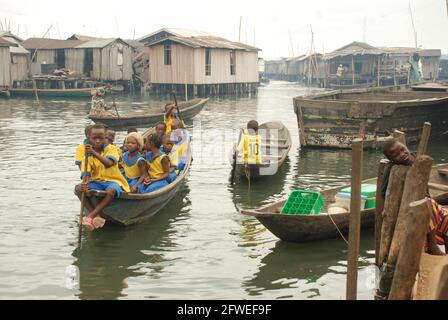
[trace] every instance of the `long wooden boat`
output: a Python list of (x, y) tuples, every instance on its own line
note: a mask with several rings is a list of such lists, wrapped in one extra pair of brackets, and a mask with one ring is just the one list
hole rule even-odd
[[(186, 164), (184, 168), (173, 182), (162, 188), (151, 193), (143, 194), (124, 193), (119, 199), (115, 198), (110, 205), (105, 208), (101, 215), (107, 221), (116, 224), (126, 226), (131, 225), (146, 220), (155, 214), (168, 204), (172, 198), (176, 195), (184, 184), (190, 168), (192, 158), (190, 142), (189, 136), (185, 141), (188, 145), (184, 155)], [(105, 195), (105, 191), (89, 190), (87, 195), (95, 206)], [(153, 132), (153, 129), (148, 129), (143, 135), (146, 137), (149, 133)]]
[[(342, 232), (347, 234), (349, 225), (349, 212), (328, 214), (327, 212), (312, 215), (290, 214), (279, 214), (280, 211), (287, 199), (285, 199), (256, 209), (248, 210), (242, 210), (243, 214), (255, 217), (260, 222), (270, 231), (275, 235), (282, 240), (292, 242), (303, 242), (327, 239), (337, 237), (339, 233), (335, 227), (335, 223)], [(434, 198), (444, 193), (448, 192), (448, 164), (442, 164), (433, 166), (428, 186), (431, 194)], [(367, 209), (361, 211), (361, 227), (366, 228), (373, 227), (375, 218), (375, 209)], [(335, 201), (334, 196), (342, 189), (351, 185), (345, 185), (329, 189), (321, 191), (326, 207)], [(365, 183), (376, 184), (376, 177), (362, 181)]]
[[(80, 88), (76, 89), (37, 89), (38, 97), (59, 97), (76, 98), (80, 98), (91, 97), (91, 88)], [(37, 91), (33, 89), (11, 88), (10, 90), (11, 96), (15, 97), (20, 96), (30, 96), (34, 97)]]
[[(124, 115), (120, 114), (120, 117), (110, 117), (90, 116), (88, 117), (96, 123), (101, 123), (111, 127), (117, 128), (132, 127), (146, 127), (155, 125), (158, 121), (163, 121), (163, 113), (141, 114), (136, 113), (132, 114)], [(191, 100), (187, 102), (182, 102), (178, 104), (181, 114), (182, 119), (190, 119), (196, 116), (203, 108), (209, 99), (210, 98), (204, 99), (197, 99)]]
[[(262, 144), (261, 148), (262, 156), (262, 164), (254, 164), (247, 166), (244, 165), (242, 159), (242, 153), (238, 156), (236, 168), (235, 169), (237, 174), (243, 177), (257, 178), (263, 176), (267, 176), (274, 175), (283, 164), (285, 161), (291, 147), (291, 139), (290, 132), (282, 122), (276, 121), (263, 123), (259, 127), (259, 132), (262, 137)], [(230, 163), (233, 164), (233, 153), (229, 158)]]
[(441, 137), (448, 129), (448, 92), (413, 91), (409, 86), (394, 86), (388, 87), (335, 91), (298, 97), (294, 98), (294, 108), (297, 118), (301, 147), (321, 147), (350, 149), (352, 140), (362, 135), (365, 139), (364, 148), (375, 148), (396, 129), (405, 132), (407, 142), (412, 143), (418, 141), (422, 125), (426, 120), (432, 124), (431, 137)]

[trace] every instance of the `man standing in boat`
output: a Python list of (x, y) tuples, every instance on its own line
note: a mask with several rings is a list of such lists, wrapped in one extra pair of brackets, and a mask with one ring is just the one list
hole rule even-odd
[(99, 87), (95, 90), (95, 94), (92, 97), (90, 113), (91, 116), (108, 117), (117, 117), (117, 114), (113, 112), (109, 111), (112, 107), (106, 105), (104, 101), (104, 97), (105, 91), (104, 87)]

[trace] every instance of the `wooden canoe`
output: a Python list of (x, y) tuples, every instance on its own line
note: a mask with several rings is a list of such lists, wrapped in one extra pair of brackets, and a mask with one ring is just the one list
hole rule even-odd
[[(243, 214), (255, 217), (270, 231), (275, 235), (282, 240), (292, 242), (303, 242), (327, 239), (337, 237), (339, 234), (334, 224), (334, 222), (343, 233), (347, 233), (349, 225), (349, 212), (329, 214), (325, 212), (314, 215), (305, 215), (283, 214), (279, 213), (287, 199), (285, 199), (256, 209), (248, 210), (242, 210)], [(431, 195), (436, 199), (440, 195), (448, 191), (441, 190), (443, 185), (448, 187), (448, 174), (445, 173), (448, 168), (448, 164), (441, 164), (433, 167), (428, 185)], [(375, 209), (367, 209), (361, 211), (361, 227), (366, 228), (373, 227), (375, 218)], [(334, 196), (342, 189), (351, 185), (345, 185), (328, 189), (321, 191), (321, 193), (324, 198), (326, 206), (334, 202)], [(363, 180), (364, 183), (376, 184), (376, 178)]]
[[(189, 136), (184, 143), (189, 143), (184, 155), (186, 162), (185, 168), (181, 171), (176, 180), (164, 187), (151, 193), (143, 194), (124, 193), (119, 199), (115, 198), (111, 204), (104, 209), (101, 215), (106, 221), (125, 226), (131, 225), (146, 220), (155, 214), (168, 204), (172, 198), (176, 195), (184, 184), (190, 168), (192, 158), (190, 142)], [(105, 196), (105, 191), (90, 190), (87, 194), (94, 206)], [(142, 135), (146, 136), (155, 129), (151, 128)]]
[[(37, 93), (39, 97), (57, 97), (78, 98), (91, 97), (91, 88), (80, 88), (76, 89), (37, 89)], [(11, 88), (10, 91), (11, 96), (15, 97), (16, 96), (29, 96), (34, 97), (36, 91), (35, 89), (31, 89)]]
[[(259, 126), (259, 130), (262, 137), (262, 144), (261, 148), (262, 156), (262, 164), (254, 164), (246, 167), (243, 163), (241, 154), (238, 156), (236, 168), (236, 174), (247, 178), (247, 173), (249, 173), (251, 179), (263, 176), (268, 176), (276, 174), (278, 170), (284, 163), (291, 147), (291, 138), (289, 130), (285, 127), (283, 123), (278, 121), (273, 121), (264, 123)], [(231, 164), (233, 163), (233, 154), (229, 159)]]
[[(126, 115), (120, 114), (120, 117), (110, 117), (90, 116), (88, 117), (96, 123), (101, 123), (114, 128), (139, 127), (145, 127), (154, 126), (158, 122), (163, 120), (163, 113), (154, 113), (150, 114), (146, 113), (141, 114), (135, 113)], [(190, 119), (194, 117), (199, 114), (202, 109), (209, 99), (210, 98), (204, 99), (197, 99), (191, 100), (187, 102), (182, 102), (178, 104), (179, 108), (181, 112), (181, 116), (183, 120)]]

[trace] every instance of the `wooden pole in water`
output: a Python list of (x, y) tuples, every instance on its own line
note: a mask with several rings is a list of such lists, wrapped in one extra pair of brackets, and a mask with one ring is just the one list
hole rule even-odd
[(380, 55), (378, 56), (377, 69), (377, 87), (380, 87)]
[(403, 225), (404, 232), (403, 236), (403, 240), (398, 257), (391, 288), (389, 296), (389, 300), (402, 300), (411, 298), (412, 290), (415, 282), (426, 237), (428, 222), (431, 216), (432, 206), (429, 198), (409, 203), (409, 208), (407, 212), (404, 216)]
[(426, 154), (429, 141), (430, 134), (431, 130), (431, 123), (427, 122), (425, 122), (423, 128), (422, 136), (421, 137), (417, 152), (417, 156), (423, 155)]
[(377, 177), (376, 197), (375, 218), (375, 262), (376, 266), (380, 267), (379, 255), (379, 251), (381, 239), (381, 231), (383, 218), (382, 216), (384, 204), (384, 200), (381, 194), (381, 189), (383, 182), (383, 176), (385, 167), (388, 162), (389, 161), (385, 159), (381, 159), (379, 163)]
[(358, 260), (360, 237), (361, 207), (361, 188), (362, 174), (363, 152), (363, 143), (362, 139), (354, 139), (352, 142), (352, 163), (351, 186), (351, 196), (349, 222), (349, 236), (348, 253), (346, 299), (349, 300), (357, 300), (357, 292)]
[(355, 74), (354, 61), (354, 57), (352, 54), (352, 86), (356, 85), (355, 84)]
[(187, 74), (185, 71), (185, 101), (188, 101), (188, 93), (187, 78)]

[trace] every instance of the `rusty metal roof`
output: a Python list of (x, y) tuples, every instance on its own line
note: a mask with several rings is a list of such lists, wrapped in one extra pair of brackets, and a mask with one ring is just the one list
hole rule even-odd
[(159, 33), (163, 35), (161, 38), (147, 44), (148, 47), (168, 41), (184, 44), (184, 45), (196, 48), (202, 47), (209, 48), (214, 48), (235, 50), (254, 51), (260, 51), (261, 49), (241, 43), (228, 40), (224, 38), (212, 35), (206, 32), (201, 31), (181, 29), (168, 28), (164, 28), (138, 39), (144, 41), (149, 38), (153, 37)]
[(76, 40), (61, 40), (57, 39), (39, 38), (30, 38), (26, 40), (21, 44), (27, 49), (68, 49), (73, 48), (80, 44), (84, 43), (86, 41)]

